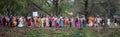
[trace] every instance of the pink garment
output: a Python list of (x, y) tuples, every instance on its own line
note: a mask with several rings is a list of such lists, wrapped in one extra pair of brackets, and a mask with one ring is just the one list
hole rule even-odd
[(78, 28), (80, 28), (80, 20), (78, 19), (76, 19), (75, 23), (75, 27)]
[(50, 19), (46, 18), (46, 26), (49, 27), (49, 20)]
[(76, 28), (80, 28), (80, 22), (76, 22), (75, 25)]

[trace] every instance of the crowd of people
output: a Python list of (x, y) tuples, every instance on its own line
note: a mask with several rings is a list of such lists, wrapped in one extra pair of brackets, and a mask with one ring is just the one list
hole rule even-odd
[(111, 21), (112, 20), (107, 18), (106, 20), (106, 18), (97, 16), (98, 17), (89, 16), (87, 19), (83, 14), (82, 16), (70, 17), (65, 17), (61, 16), (57, 17), (58, 16), (51, 16), (41, 17), (33, 16), (35, 17), (28, 16), (24, 16), (16, 17), (11, 15), (10, 17), (2, 16), (0, 16), (0, 27), (6, 27), (10, 26), (11, 27), (50, 27), (63, 28), (73, 27), (77, 28), (88, 27), (101, 27), (106, 25), (109, 26), (118, 26), (117, 21), (117, 19), (115, 19)]

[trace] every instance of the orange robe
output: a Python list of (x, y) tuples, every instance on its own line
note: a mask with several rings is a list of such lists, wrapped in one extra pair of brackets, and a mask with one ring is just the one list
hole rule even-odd
[(15, 27), (17, 24), (15, 17), (12, 17), (12, 25), (10, 26)]

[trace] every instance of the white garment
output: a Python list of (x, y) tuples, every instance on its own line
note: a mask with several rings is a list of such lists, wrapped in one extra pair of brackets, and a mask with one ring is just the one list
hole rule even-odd
[(114, 22), (115, 26), (119, 25), (116, 23), (115, 23)]
[(60, 19), (57, 19), (57, 23), (61, 22), (60, 21)]
[(102, 19), (98, 18), (97, 19), (97, 23), (100, 23), (100, 20)]
[(107, 24), (110, 25), (110, 19), (107, 19)]
[(20, 18), (19, 21), (20, 21), (18, 25), (18, 27), (23, 27), (22, 18)]
[(93, 23), (91, 21), (89, 24), (89, 27), (92, 27)]
[(42, 25), (40, 26), (44, 27), (44, 24), (45, 18), (41, 18), (41, 21)]

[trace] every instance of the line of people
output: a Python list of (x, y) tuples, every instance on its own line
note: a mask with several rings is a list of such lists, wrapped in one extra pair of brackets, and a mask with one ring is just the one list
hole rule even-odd
[[(106, 25), (110, 26), (111, 24), (112, 26), (110, 19), (106, 19), (102, 17), (95, 17), (95, 18), (91, 16), (90, 17), (86, 19), (84, 15), (80, 16), (79, 18), (79, 16), (73, 17), (72, 18), (64, 17), (60, 16), (60, 17), (51, 16), (43, 17), (36, 17), (38, 16), (31, 17), (19, 16), (21, 17), (9, 16), (11, 17), (0, 16), (0, 26), (3, 27), (9, 27), (7, 26), (14, 27), (26, 27), (24, 26), (31, 27), (54, 27), (59, 28), (60, 27), (61, 28), (66, 27), (64, 28), (73, 27), (77, 28), (86, 27), (100, 27)], [(113, 25), (117, 26), (117, 21), (115, 18), (114, 23)]]

